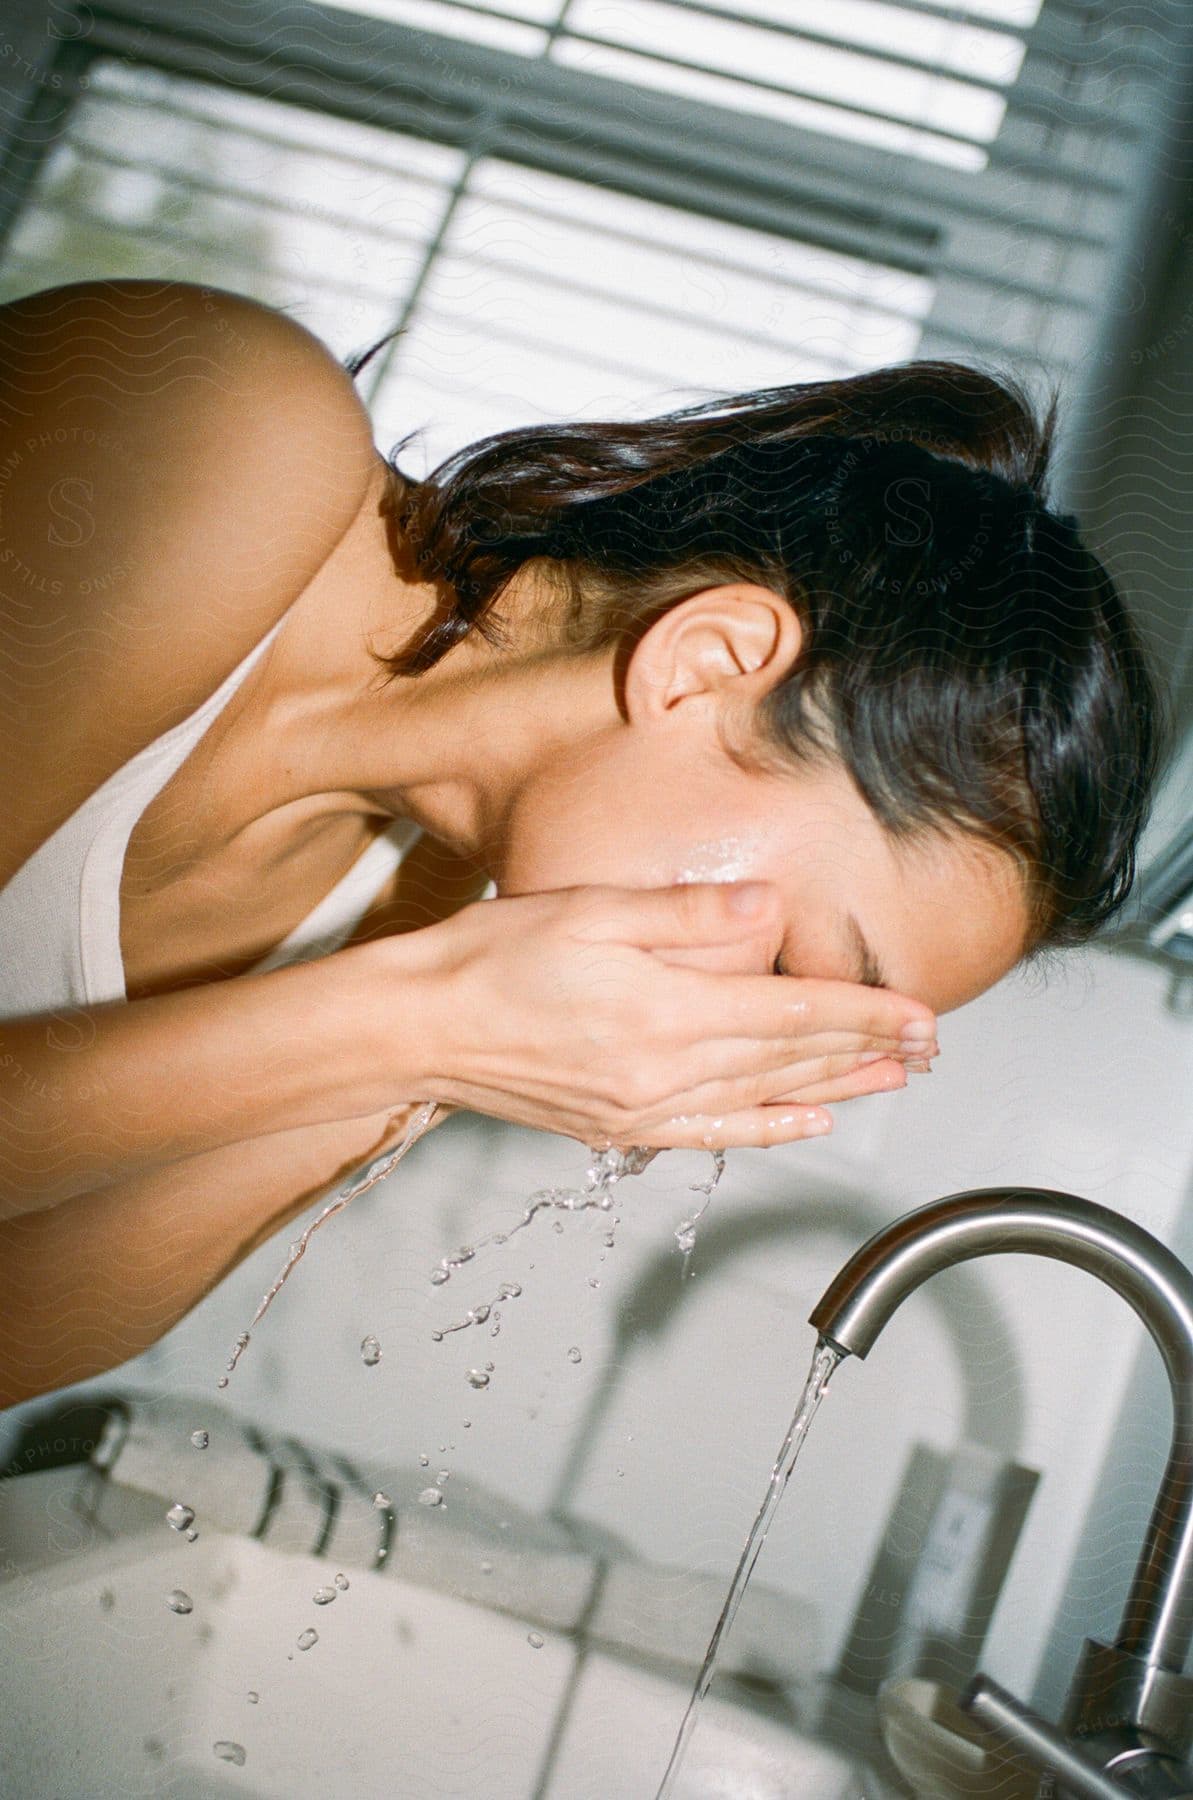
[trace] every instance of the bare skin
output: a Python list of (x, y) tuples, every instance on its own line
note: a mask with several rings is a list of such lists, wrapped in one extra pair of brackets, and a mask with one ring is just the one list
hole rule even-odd
[[(740, 771), (722, 749), (721, 733), (748, 742), (751, 710), (798, 654), (798, 626), (785, 601), (748, 582), (712, 588), (678, 605), (642, 639), (620, 684), (610, 655), (580, 658), (553, 650), (534, 583), (520, 579), (500, 607), (514, 631), (513, 648), (499, 654), (472, 636), (417, 680), (388, 684), (367, 651), (393, 649), (431, 614), (433, 591), (398, 575), (382, 504), (387, 481), (360, 404), (311, 366), (289, 392), (283, 380), (306, 353), (288, 325), (284, 359), (255, 393), (250, 379), (230, 383), (244, 416), (219, 414), (221, 457), (189, 462), (177, 492), (160, 458), (130, 493), (150, 510), (136, 532), (104, 498), (105, 463), (64, 465), (95, 486), (100, 531), (87, 553), (96, 567), (126, 553), (144, 579), (115, 611), (54, 615), (13, 584), (9, 644), (32, 622), (28, 693), (0, 755), (17, 775), (22, 806), (0, 864), (3, 881), (107, 774), (203, 699), (276, 620), (278, 636), (209, 732), (137, 823), (122, 870), (120, 931), (130, 1000), (223, 980), (248, 968), (304, 916), (392, 817), (415, 819), (426, 835), (358, 926), (354, 944), (381, 943), (440, 921), (464, 927), (457, 962), (487, 951), (468, 904), (492, 877), (503, 897), (760, 877), (774, 884), (762, 923), (659, 936), (659, 960), (768, 977), (775, 966), (848, 994), (862, 974), (843, 924), (848, 902), (895, 993), (942, 1012), (981, 991), (1015, 963), (1024, 925), (1010, 866), (959, 838), (896, 856), (843, 775)], [(230, 1143), (0, 1223), (0, 1404), (109, 1368), (160, 1336), (251, 1249), (339, 1178), (401, 1139), (411, 1104)], [(748, 1099), (818, 1104), (897, 1088), (935, 1046), (899, 1047), (890, 1005), (863, 1027), (861, 1006), (783, 1094), (755, 1080)], [(244, 444), (246, 481), (268, 464), (284, 497), (301, 481), (336, 528), (321, 555), (309, 554), (297, 525), (279, 539), (268, 499), (248, 489), (213, 544), (209, 517), (228, 481), (222, 455)], [(222, 296), (216, 319), (268, 354), (276, 319)], [(352, 492), (329, 487), (326, 446), (364, 472)], [(514, 1117), (478, 1086), (458, 1077), (451, 1101)], [(221, 338), (204, 341), (206, 301), (184, 323), (222, 377)], [(76, 422), (90, 402), (55, 377), (54, 402)], [(21, 565), (55, 572), (43, 533)], [(128, 447), (148, 402), (115, 424)], [(163, 405), (188, 389), (176, 379), (151, 389)], [(53, 486), (63, 471), (25, 459), (30, 472)], [(262, 447), (251, 435), (276, 414), (276, 434)], [(158, 331), (161, 297), (151, 293), (147, 325)], [(776, 1104), (769, 1124), (786, 1129), (794, 1114)], [(740, 1042), (752, 1039), (742, 988)], [(83, 655), (48, 655), (60, 639)], [(133, 320), (113, 342), (138, 342)], [(148, 529), (154, 555), (135, 560)], [(137, 630), (116, 629), (134, 607)]]
[[(612, 651), (586, 657), (542, 647), (535, 584), (518, 580), (498, 609), (514, 635), (514, 648), (496, 653), (475, 633), (417, 679), (389, 683), (368, 653), (401, 644), (430, 615), (431, 590), (395, 579), (387, 536), (371, 503), (330, 566), (289, 612), (272, 647), (133, 832), (122, 891), (122, 936), (127, 967), (178, 927), (192, 874), (194, 923), (227, 930), (230, 908), (261, 917), (261, 877), (301, 844), (340, 828), (339, 843), (398, 818), (415, 819), (429, 839), (422, 902), (434, 884), (457, 905), (494, 879), (500, 894), (532, 893), (587, 883), (653, 887), (694, 879), (768, 879), (780, 890), (777, 939), (767, 961), (758, 945), (720, 947), (702, 966), (766, 973), (780, 957), (784, 974), (862, 980), (849, 914), (856, 918), (889, 986), (945, 1012), (975, 997), (1009, 971), (1022, 953), (1026, 923), (1018, 880), (1009, 859), (962, 836), (929, 839), (915, 852), (894, 847), (843, 770), (743, 772), (722, 748), (721, 733), (748, 744), (751, 714), (799, 656), (801, 628), (786, 600), (764, 587), (744, 582), (702, 590), (672, 608), (638, 643), (619, 692)], [(156, 890), (135, 887), (137, 859), (156, 872)], [(285, 888), (290, 925), (305, 911), (291, 880)], [(218, 922), (211, 913), (212, 874), (223, 879)], [(289, 927), (262, 930), (267, 947)]]

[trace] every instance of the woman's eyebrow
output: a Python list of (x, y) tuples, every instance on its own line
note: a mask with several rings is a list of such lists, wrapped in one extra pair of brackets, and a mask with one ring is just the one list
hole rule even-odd
[(860, 961), (859, 982), (874, 987), (885, 987), (889, 985), (865, 936), (855, 916), (848, 913), (847, 921)]

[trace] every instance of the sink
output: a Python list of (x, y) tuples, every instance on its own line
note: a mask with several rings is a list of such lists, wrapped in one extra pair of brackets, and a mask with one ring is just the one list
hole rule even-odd
[[(237, 1794), (284, 1800), (313, 1795), (360, 1800), (651, 1800), (686, 1706), (689, 1685), (514, 1617), (423, 1585), (353, 1567), (331, 1603), (314, 1605), (314, 1591), (334, 1584), (335, 1564), (207, 1526), (192, 1544), (165, 1525), (160, 1502), (145, 1497), (139, 1513), (116, 1530), (78, 1505), (92, 1478), (68, 1467), (0, 1483), (0, 1711), (5, 1721), (5, 1791), (33, 1800), (164, 1795), (180, 1800)], [(894, 1800), (901, 1790), (849, 1755), (713, 1693), (705, 1703), (685, 1758), (675, 1800)], [(166, 1603), (173, 1589), (191, 1597), (192, 1611), (176, 1614)], [(312, 1628), (318, 1641), (302, 1650), (299, 1636)]]

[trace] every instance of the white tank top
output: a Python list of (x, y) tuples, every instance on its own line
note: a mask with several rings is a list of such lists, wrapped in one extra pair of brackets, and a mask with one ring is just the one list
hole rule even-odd
[[(201, 706), (125, 763), (63, 823), (0, 890), (0, 1019), (127, 998), (120, 942), (119, 886), (127, 845), (136, 821), (208, 729), (280, 629), (285, 614)], [(282, 942), (247, 972), (255, 974), (325, 955), (341, 947), (422, 830), (410, 820), (398, 820), (374, 839), (345, 875)]]

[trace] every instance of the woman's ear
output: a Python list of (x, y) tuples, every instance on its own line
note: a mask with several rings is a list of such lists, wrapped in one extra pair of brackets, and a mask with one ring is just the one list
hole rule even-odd
[(788, 673), (802, 647), (802, 629), (795, 611), (784, 597), (761, 585), (742, 582), (709, 587), (676, 604), (650, 627), (636, 646), (626, 670), (625, 693), (627, 711), (631, 719), (665, 712), (681, 702), (695, 700), (723, 703), (730, 690), (753, 705)]

